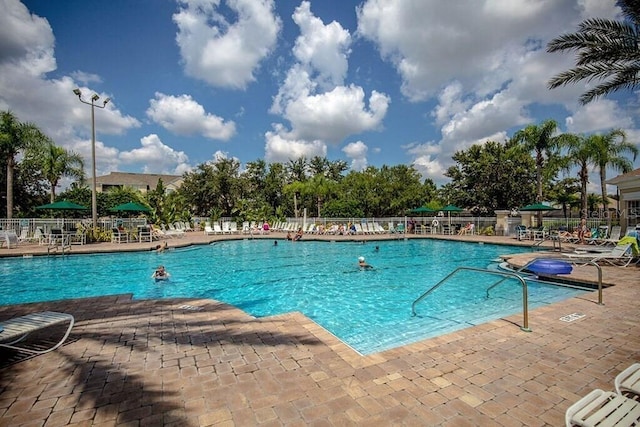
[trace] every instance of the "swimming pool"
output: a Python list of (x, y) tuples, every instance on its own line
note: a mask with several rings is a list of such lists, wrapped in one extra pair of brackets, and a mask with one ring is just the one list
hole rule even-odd
[[(496, 276), (464, 271), (456, 275), (455, 280), (439, 288), (417, 306), (417, 316), (412, 316), (411, 307), (413, 301), (458, 266), (485, 268), (493, 264), (500, 254), (527, 252), (527, 248), (428, 239), (376, 242), (296, 242), (264, 240), (225, 241), (206, 246), (197, 246), (160, 253), (146, 252), (45, 257), (0, 260), (0, 301), (1, 305), (116, 294), (131, 293), (138, 299), (183, 297), (215, 299), (235, 306), (258, 318), (299, 310), (362, 354), (369, 354), (522, 312), (522, 292), (518, 281), (510, 279), (492, 291), (490, 300), (486, 298), (486, 288), (498, 280)], [(533, 308), (581, 294), (585, 291), (534, 282), (529, 282), (529, 307)], [(150, 276), (160, 263), (172, 274), (170, 281), (155, 283)], [(375, 270), (360, 270), (357, 266), (358, 256), (364, 256)]]

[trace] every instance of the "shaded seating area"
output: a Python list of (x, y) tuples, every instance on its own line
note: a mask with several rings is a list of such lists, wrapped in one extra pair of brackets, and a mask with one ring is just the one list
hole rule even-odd
[[(64, 343), (68, 337), (74, 324), (74, 318), (71, 314), (49, 311), (27, 314), (26, 315), (0, 322), (0, 347), (2, 347), (34, 354), (43, 354), (54, 350)], [(41, 348), (33, 348), (14, 345), (23, 341), (31, 334), (37, 331), (68, 322), (68, 327), (62, 338), (53, 346)], [(39, 345), (33, 344), (39, 347)]]

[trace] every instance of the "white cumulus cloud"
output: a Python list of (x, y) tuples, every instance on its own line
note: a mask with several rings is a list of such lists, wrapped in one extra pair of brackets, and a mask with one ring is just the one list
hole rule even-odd
[(361, 171), (365, 169), (368, 165), (367, 160), (367, 156), (368, 148), (362, 141), (358, 141), (347, 144), (342, 150), (347, 157), (351, 159), (351, 169), (357, 171)]
[(338, 144), (350, 135), (381, 129), (390, 101), (389, 95), (374, 90), (367, 98), (363, 88), (353, 84), (345, 86), (344, 81), (348, 68), (348, 61), (352, 39), (348, 31), (335, 21), (325, 25), (322, 21), (311, 12), (310, 3), (304, 0), (294, 13), (293, 18), (300, 29), (300, 35), (297, 39), (293, 51), (296, 61), (287, 72), (286, 77), (273, 101), (270, 112), (279, 115), (290, 123), (290, 129), (286, 130), (284, 124), (278, 124), (277, 132), (267, 132), (266, 137), (267, 157), (281, 158), (273, 153), (298, 152), (314, 152), (321, 146), (326, 150), (325, 143)]
[(182, 6), (179, 12), (173, 15), (173, 19), (178, 27), (176, 38), (184, 64), (186, 73), (213, 86), (245, 89), (247, 85), (255, 80), (254, 72), (261, 62), (274, 48), (281, 25), (280, 19), (274, 14), (274, 0), (222, 0), (237, 16), (237, 21), (231, 22), (221, 14), (221, 0), (178, 0)]
[(201, 135), (207, 138), (226, 141), (235, 135), (236, 130), (234, 121), (227, 121), (215, 115), (206, 112), (203, 106), (198, 103), (189, 95), (172, 96), (161, 93), (155, 93), (155, 99), (150, 100), (150, 105), (146, 113), (148, 117), (166, 129), (178, 135)]
[(119, 153), (119, 159), (125, 164), (143, 164), (144, 173), (156, 173), (181, 174), (191, 169), (188, 163), (188, 157), (183, 151), (177, 151), (170, 147), (164, 144), (156, 134), (151, 134), (144, 137), (140, 140), (141, 147), (128, 151), (123, 151)]

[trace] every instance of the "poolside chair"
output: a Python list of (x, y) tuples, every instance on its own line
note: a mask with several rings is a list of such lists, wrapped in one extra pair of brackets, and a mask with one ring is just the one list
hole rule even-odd
[(112, 227), (112, 232), (111, 243), (128, 243), (128, 236), (126, 232), (114, 227), (113, 229)]
[(43, 245), (47, 243), (47, 239), (44, 233), (40, 227), (36, 227), (36, 229), (34, 233), (34, 240), (37, 240), (39, 245)]
[(623, 395), (623, 393), (636, 394), (634, 395), (640, 396), (640, 363), (635, 363), (630, 366), (617, 375), (614, 381), (616, 391), (619, 395)]
[(34, 235), (35, 236), (29, 236), (29, 231), (28, 227), (23, 227), (22, 226), (20, 235), (18, 237), (18, 243), (21, 244), (25, 244), (31, 242), (37, 241), (40, 239)]
[[(33, 313), (19, 317), (0, 322), (0, 347), (22, 351), (37, 355), (46, 353), (56, 349), (67, 339), (74, 324), (74, 318), (71, 314), (47, 311), (43, 312)], [(56, 325), (66, 323), (67, 321), (69, 325), (62, 339), (53, 346), (45, 349), (33, 349), (14, 345), (24, 340), (31, 333)]]
[(606, 238), (598, 239), (598, 244), (601, 245), (617, 245), (621, 237), (621, 226), (613, 226), (611, 230), (611, 233)]
[(18, 246), (18, 237), (15, 231), (13, 230), (7, 230), (2, 232), (3, 233), (2, 238), (2, 245), (6, 245), (6, 249), (17, 248)]
[(517, 240), (523, 240), (528, 238), (529, 236), (528, 231), (526, 226), (522, 225), (518, 225), (515, 230)]
[(636, 425), (640, 419), (640, 402), (617, 394), (613, 392), (606, 392), (599, 389), (595, 389), (568, 408), (565, 414), (565, 423), (567, 427), (576, 426), (631, 426)]
[(545, 226), (541, 226), (539, 227), (531, 230), (532, 239), (535, 241), (545, 240), (549, 235), (548, 230)]
[(563, 255), (572, 259), (578, 259), (587, 260), (598, 263), (600, 261), (606, 262), (612, 265), (616, 265), (625, 267), (629, 265), (633, 258), (631, 251), (631, 243), (616, 245), (614, 248), (608, 251), (601, 252), (569, 253)]

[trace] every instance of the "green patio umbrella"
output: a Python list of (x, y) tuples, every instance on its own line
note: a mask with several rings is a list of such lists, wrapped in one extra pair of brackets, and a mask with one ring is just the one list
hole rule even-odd
[(150, 210), (149, 208), (143, 205), (133, 202), (127, 202), (129, 203), (122, 204), (114, 207), (110, 209), (109, 210), (113, 212), (149, 212)]
[(559, 208), (552, 207), (544, 204), (538, 203), (534, 204), (531, 204), (519, 209), (521, 211), (538, 211), (536, 212), (544, 211), (559, 210)]
[(410, 213), (417, 214), (432, 213), (435, 211), (427, 207), (422, 206), (420, 207), (409, 210)]
[(66, 200), (56, 202), (39, 206), (34, 209), (44, 210), (42, 209), (59, 210), (88, 210), (88, 208), (83, 206)]
[(461, 208), (451, 204), (450, 204), (439, 210), (447, 213), (449, 226), (451, 225), (451, 215), (450, 217), (451, 212), (460, 212), (465, 210)]

